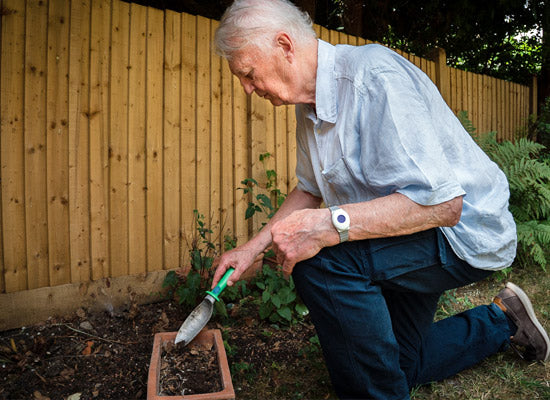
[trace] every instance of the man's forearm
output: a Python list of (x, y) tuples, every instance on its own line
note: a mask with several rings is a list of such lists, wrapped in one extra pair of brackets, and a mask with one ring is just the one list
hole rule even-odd
[(462, 209), (462, 197), (457, 197), (447, 202), (432, 206), (424, 206), (417, 204), (402, 194), (396, 193), (389, 196), (383, 197), (365, 203), (349, 204), (342, 207), (349, 213), (352, 224), (349, 234), (351, 240), (359, 240), (372, 238), (405, 235), (441, 226), (452, 226), (459, 222)]

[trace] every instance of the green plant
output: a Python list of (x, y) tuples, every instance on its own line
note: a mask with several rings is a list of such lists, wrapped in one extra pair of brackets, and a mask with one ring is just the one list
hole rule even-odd
[(249, 201), (245, 214), (245, 219), (248, 219), (252, 217), (257, 213), (264, 213), (269, 220), (280, 207), (286, 198), (286, 194), (282, 193), (277, 187), (277, 175), (276, 171), (266, 168), (266, 160), (271, 157), (271, 153), (264, 153), (259, 156), (260, 162), (264, 165), (266, 181), (264, 189), (266, 193), (259, 193), (254, 196), (255, 191), (258, 191), (262, 189), (257, 181), (252, 178), (247, 178), (240, 182), (245, 186), (237, 189), (242, 190), (246, 196), (248, 195), (256, 201)]
[[(308, 311), (297, 295), (292, 277), (285, 279), (279, 266), (271, 267), (265, 264), (254, 280), (254, 285), (262, 291), (258, 293), (259, 301), (259, 315), (262, 320), (267, 320), (272, 323), (288, 325), (294, 323), (307, 315)], [(273, 216), (286, 198), (286, 194), (282, 193), (276, 186), (277, 178), (276, 171), (265, 168), (266, 181), (265, 188), (261, 188), (256, 180), (249, 178), (240, 182), (246, 187), (240, 188), (245, 194), (256, 200), (249, 202), (245, 215), (246, 220), (258, 213), (264, 213), (268, 220)], [(260, 154), (259, 160), (266, 168), (266, 160), (271, 157), (270, 153)], [(265, 254), (265, 258), (273, 257), (273, 252), (269, 251)], [(266, 189), (264, 193), (254, 195), (255, 191)]]
[[(193, 229), (189, 245), (190, 266), (189, 269), (182, 269), (168, 272), (163, 282), (163, 287), (167, 289), (167, 296), (170, 298), (174, 297), (179, 303), (193, 308), (201, 302), (205, 295), (206, 290), (210, 289), (210, 285), (214, 272), (213, 263), (215, 258), (220, 252), (219, 246), (214, 244), (218, 240), (210, 238), (213, 232), (205, 223), (205, 216), (194, 209), (193, 214)], [(238, 284), (226, 289), (224, 293), (224, 298), (231, 300), (235, 299), (246, 290), (246, 284), (240, 281)], [(222, 300), (215, 303), (215, 311), (223, 316), (227, 316), (227, 311)], [(235, 239), (227, 235), (224, 240), (224, 248), (230, 248), (234, 243)]]
[(255, 284), (261, 291), (259, 310), (259, 315), (261, 319), (270, 321), (271, 323), (288, 325), (295, 323), (309, 313), (308, 310), (296, 294), (295, 287), (292, 277), (287, 280), (283, 275), (280, 267), (273, 268), (265, 264), (258, 276)]
[(513, 143), (509, 141), (497, 142), (496, 133), (492, 132), (482, 135), (477, 134), (466, 112), (460, 112), (459, 117), (465, 128), (487, 154), (503, 171), (507, 177), (510, 189), (510, 196), (509, 207), (514, 217), (517, 226), (518, 244), (518, 257), (524, 261), (531, 259), (545, 270), (547, 263), (546, 250), (550, 244), (550, 163), (546, 160), (539, 158), (545, 148), (542, 144), (534, 142), (526, 138), (520, 138)]
[(181, 270), (171, 271), (167, 274), (163, 283), (163, 287), (168, 288), (168, 295), (177, 299), (180, 304), (184, 304), (190, 306), (196, 306), (204, 295), (205, 290), (207, 290), (208, 280), (211, 274), (211, 269), (216, 253), (216, 246), (208, 238), (213, 232), (205, 226), (204, 215), (200, 214), (197, 210), (193, 210), (193, 233), (189, 245), (190, 267), (187, 273)]
[(536, 141), (546, 147), (546, 152), (550, 151), (550, 97), (547, 97), (542, 104), (540, 108), (540, 112), (536, 118), (535, 117), (531, 118), (530, 125), (531, 136), (535, 138)]
[(455, 314), (460, 311), (473, 308), (474, 306), (470, 299), (466, 295), (462, 297), (457, 296), (457, 289), (451, 289), (444, 292), (440, 298), (438, 303), (438, 307), (436, 311), (435, 317), (437, 320), (445, 318)]
[(309, 344), (302, 348), (298, 353), (299, 356), (305, 356), (311, 358), (318, 357), (321, 353), (321, 347), (319, 339), (317, 335), (315, 335), (308, 339), (309, 343)]

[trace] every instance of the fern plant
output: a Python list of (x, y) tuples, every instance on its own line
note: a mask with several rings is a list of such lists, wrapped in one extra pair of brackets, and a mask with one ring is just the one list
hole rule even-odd
[(518, 246), (518, 258), (523, 261), (531, 260), (535, 262), (545, 270), (547, 265), (546, 250), (550, 245), (550, 163), (546, 160), (539, 158), (546, 148), (542, 145), (525, 138), (520, 138), (514, 143), (507, 141), (497, 142), (495, 132), (491, 132), (481, 135), (477, 133), (466, 112), (462, 111), (459, 115), (460, 120), (465, 128), (492, 160), (500, 167), (507, 177), (510, 188), (510, 196), (509, 207), (514, 217), (517, 226)]

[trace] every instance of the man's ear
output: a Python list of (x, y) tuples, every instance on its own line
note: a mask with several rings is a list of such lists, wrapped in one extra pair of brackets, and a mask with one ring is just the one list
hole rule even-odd
[(295, 49), (294, 42), (290, 36), (285, 32), (279, 32), (276, 36), (276, 47), (280, 48), (283, 52), (285, 58), (286, 58), (291, 62), (293, 61), (295, 54)]

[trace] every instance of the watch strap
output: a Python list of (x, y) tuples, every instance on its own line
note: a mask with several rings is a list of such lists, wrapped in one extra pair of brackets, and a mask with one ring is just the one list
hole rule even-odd
[[(349, 237), (349, 229), (345, 230), (341, 230), (337, 228), (336, 229), (336, 225), (335, 228), (337, 231), (339, 235), (340, 241), (340, 243), (347, 241), (348, 241)], [(341, 210), (341, 208), (337, 206), (333, 205), (334, 206), (329, 206), (329, 210), (331, 211), (331, 215), (338, 210)]]

